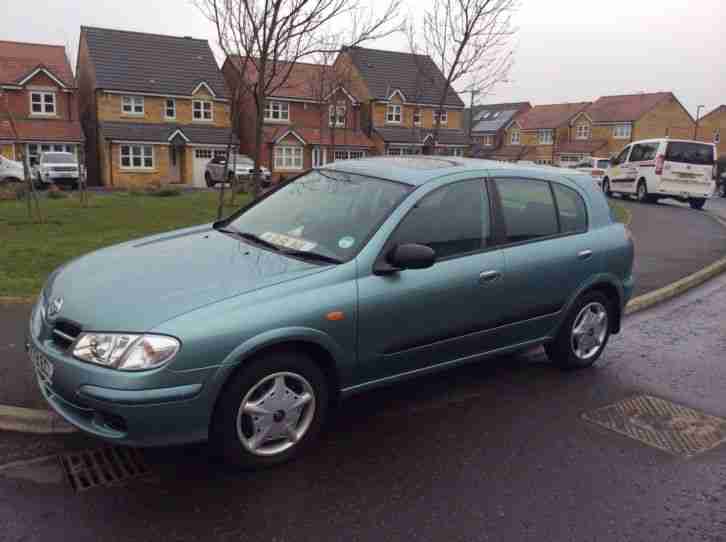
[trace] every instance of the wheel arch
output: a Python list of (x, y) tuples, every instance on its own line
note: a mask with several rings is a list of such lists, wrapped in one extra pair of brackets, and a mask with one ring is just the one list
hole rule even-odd
[(620, 332), (623, 313), (623, 293), (622, 289), (613, 278), (603, 275), (595, 277), (581, 287), (571, 298), (566, 305), (559, 323), (558, 328), (566, 318), (573, 306), (580, 297), (591, 292), (600, 292), (612, 301), (612, 308), (614, 312), (614, 318), (611, 324), (611, 334), (617, 334)]

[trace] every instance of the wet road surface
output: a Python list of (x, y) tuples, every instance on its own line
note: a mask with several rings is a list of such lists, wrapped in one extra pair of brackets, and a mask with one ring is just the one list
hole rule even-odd
[[(257, 473), (239, 473), (211, 461), (204, 445), (158, 449), (144, 452), (154, 476), (118, 487), (97, 488), (76, 494), (55, 470), (57, 463), (0, 469), (0, 540), (165, 540), (278, 540), (332, 540), (655, 541), (726, 540), (726, 444), (686, 460), (585, 422), (581, 414), (643, 392), (726, 418), (726, 317), (726, 277), (721, 277), (682, 297), (627, 319), (622, 334), (614, 339), (595, 369), (564, 373), (550, 366), (540, 351), (488, 361), (360, 396), (342, 404), (318, 446), (293, 464)], [(43, 438), (44, 444), (28, 452), (33, 437), (0, 433), (0, 464), (43, 453), (51, 454), (99, 445), (86, 437)]]

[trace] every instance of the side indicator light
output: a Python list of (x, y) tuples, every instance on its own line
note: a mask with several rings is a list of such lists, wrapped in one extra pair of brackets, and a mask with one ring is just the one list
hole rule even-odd
[(327, 313), (326, 318), (327, 320), (332, 321), (340, 321), (344, 319), (345, 317), (344, 313), (341, 311), (334, 311)]

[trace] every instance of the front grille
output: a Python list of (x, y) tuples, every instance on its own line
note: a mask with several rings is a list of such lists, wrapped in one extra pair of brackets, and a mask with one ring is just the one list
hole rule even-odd
[(79, 324), (66, 320), (58, 320), (56, 323), (52, 331), (52, 339), (55, 345), (64, 350), (69, 348), (75, 341), (78, 336), (81, 332), (81, 327)]
[(60, 166), (56, 167), (53, 167), (52, 170), (56, 172), (74, 172), (78, 169), (77, 168), (73, 166)]

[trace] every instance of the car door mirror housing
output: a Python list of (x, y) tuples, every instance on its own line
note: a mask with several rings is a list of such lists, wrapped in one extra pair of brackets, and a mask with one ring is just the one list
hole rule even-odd
[(435, 263), (436, 257), (435, 251), (431, 248), (425, 245), (413, 243), (407, 243), (395, 246), (388, 254), (387, 260), (390, 265), (398, 269), (423, 269), (431, 267)]

